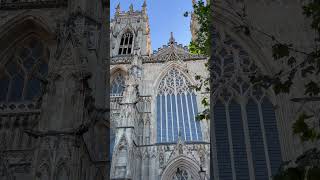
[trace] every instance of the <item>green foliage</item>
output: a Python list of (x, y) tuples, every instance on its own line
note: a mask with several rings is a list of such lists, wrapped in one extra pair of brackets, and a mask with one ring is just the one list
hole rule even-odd
[[(205, 4), (203, 0), (200, 0), (193, 6), (194, 10), (194, 14), (193, 14), (196, 18), (199, 25), (200, 25), (199, 29), (196, 33), (196, 37), (195, 41), (192, 41), (189, 46), (189, 50), (191, 53), (198, 54), (206, 55), (210, 56), (211, 50), (210, 31), (210, 24), (211, 18), (210, 5), (206, 4)], [(188, 12), (183, 15), (188, 15)]]
[(301, 113), (298, 119), (293, 125), (293, 133), (299, 135), (302, 142), (303, 141), (310, 141), (308, 140), (314, 141), (318, 139), (319, 139), (320, 134), (316, 132), (314, 128), (310, 128), (306, 122), (305, 121), (315, 116), (311, 115), (308, 115), (304, 112), (302, 113)]
[(307, 179), (310, 180), (319, 180), (320, 174), (320, 168), (318, 167), (314, 167), (316, 168), (313, 168), (308, 171), (308, 175)]
[(302, 169), (296, 167), (294, 168), (289, 168), (284, 171), (283, 171), (279, 173), (273, 177), (273, 180), (304, 180), (305, 171)]
[[(260, 74), (253, 74), (250, 78), (252, 83), (256, 83), (261, 86), (267, 89), (271, 86), (276, 94), (285, 93), (290, 93), (297, 73), (300, 73), (303, 82), (305, 82), (304, 87), (304, 95), (311, 97), (317, 97), (320, 93), (320, 83), (316, 77), (320, 72), (320, 53), (318, 49), (320, 30), (320, 1), (314, 0), (303, 5), (303, 13), (306, 17), (311, 19), (311, 28), (315, 30), (318, 36), (315, 39), (315, 47), (311, 51), (307, 52), (295, 48), (293, 44), (282, 43), (276, 39), (273, 35), (264, 34), (271, 38), (274, 43), (272, 47), (272, 55), (275, 60), (285, 64), (287, 67), (283, 68), (277, 73), (272, 75)], [(299, 135), (302, 142), (309, 141), (314, 141), (319, 139), (320, 133), (313, 127), (309, 127), (305, 122), (307, 119), (312, 118), (303, 112), (296, 121), (293, 126), (293, 133)], [(249, 30), (256, 30), (252, 26)], [(314, 101), (310, 97), (307, 101)]]
[(284, 57), (288, 57), (290, 53), (289, 47), (291, 46), (286, 44), (276, 43), (278, 44), (274, 44), (272, 47), (272, 50), (274, 59), (279, 59)]

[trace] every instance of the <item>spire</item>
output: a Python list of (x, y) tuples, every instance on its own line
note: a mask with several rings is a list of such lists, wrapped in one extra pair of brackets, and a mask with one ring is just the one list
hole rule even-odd
[(144, 2), (142, 6), (144, 8), (146, 8), (147, 7), (146, 0), (144, 0)]
[(142, 11), (145, 15), (146, 13), (146, 6), (147, 8), (146, 0), (144, 0), (144, 2), (142, 6)]
[(119, 14), (120, 12), (120, 4), (119, 2), (116, 8), (116, 14)]
[(173, 32), (171, 32), (170, 39), (169, 40), (169, 44), (174, 44), (175, 42), (175, 40), (173, 36)]
[(129, 8), (131, 13), (133, 12), (133, 5), (132, 2)]

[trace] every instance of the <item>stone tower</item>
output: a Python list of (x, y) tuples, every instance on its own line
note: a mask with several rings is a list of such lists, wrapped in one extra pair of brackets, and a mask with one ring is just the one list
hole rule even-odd
[(102, 180), (109, 176), (108, 172), (107, 123), (105, 119), (105, 91), (106, 87), (104, 63), (110, 55), (104, 50), (108, 48), (107, 17), (108, 10), (106, 5), (110, 1), (92, 0), (82, 0), (42, 1), (33, 0), (29, 1), (9, 1), (1, 2), (0, 37), (1, 48), (0, 53), (0, 68), (2, 93), (1, 104), (1, 122), (9, 125), (5, 127), (1, 126), (0, 133), (4, 139), (8, 139), (7, 143), (0, 143), (0, 179), (33, 180), (64, 180), (97, 179)]
[[(112, 57), (118, 55), (133, 54), (134, 50), (139, 50), (142, 56), (150, 56), (152, 48), (151, 47), (150, 33), (149, 24), (149, 19), (147, 13), (147, 5), (145, 0), (142, 6), (142, 10), (140, 11), (133, 9), (133, 5), (131, 4), (128, 11), (121, 11), (119, 3), (116, 9), (116, 13), (114, 17), (111, 21), (110, 26), (111, 31), (110, 34), (110, 52)], [(122, 46), (124, 48), (118, 48)]]

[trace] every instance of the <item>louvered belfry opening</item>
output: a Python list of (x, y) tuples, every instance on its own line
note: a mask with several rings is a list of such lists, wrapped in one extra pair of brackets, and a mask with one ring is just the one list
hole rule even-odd
[(118, 54), (120, 55), (124, 55), (131, 54), (132, 52), (133, 38), (133, 34), (131, 32), (127, 32), (123, 34), (121, 38), (120, 43)]

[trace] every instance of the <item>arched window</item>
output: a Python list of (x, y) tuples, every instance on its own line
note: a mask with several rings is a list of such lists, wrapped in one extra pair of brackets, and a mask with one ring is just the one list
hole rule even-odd
[(45, 48), (43, 43), (38, 39), (34, 37), (30, 37), (22, 42), (16, 49), (18, 49), (10, 57), (2, 66), (4, 67), (0, 72), (0, 102), (13, 102), (25, 100), (35, 100), (35, 98), (39, 97), (41, 89), (41, 83), (40, 79), (45, 77), (47, 75), (48, 67), (48, 52)]
[(202, 135), (200, 126), (200, 122), (196, 120), (198, 112), (196, 96), (192, 89), (190, 88), (190, 84), (182, 73), (175, 68), (172, 68), (164, 77), (161, 81), (158, 89), (158, 93), (156, 101), (157, 103), (157, 142), (161, 143), (168, 142), (176, 142), (180, 133), (181, 138), (187, 141), (198, 141), (202, 140)]
[[(217, 38), (222, 38), (217, 43), (221, 48), (217, 49), (217, 53), (213, 62), (213, 72), (211, 77), (215, 88), (213, 90), (216, 96), (213, 109), (214, 113), (213, 120), (215, 137), (217, 164), (220, 179), (233, 179), (234, 176), (237, 179), (248, 179), (249, 175), (249, 168), (253, 167), (252, 171), (254, 172), (255, 179), (266, 180), (276, 173), (282, 161), (280, 141), (274, 107), (270, 100), (267, 92), (251, 83), (248, 77), (251, 73), (260, 71), (246, 51), (226, 33), (223, 37), (218, 33)], [(233, 52), (240, 52), (235, 54)]]
[(133, 38), (133, 34), (131, 32), (127, 32), (123, 34), (121, 38), (118, 54), (121, 55), (131, 54), (132, 50)]
[(121, 72), (117, 72), (114, 74), (114, 78), (112, 82), (111, 83), (111, 96), (122, 96), (124, 90), (125, 84), (125, 80), (124, 76)]

